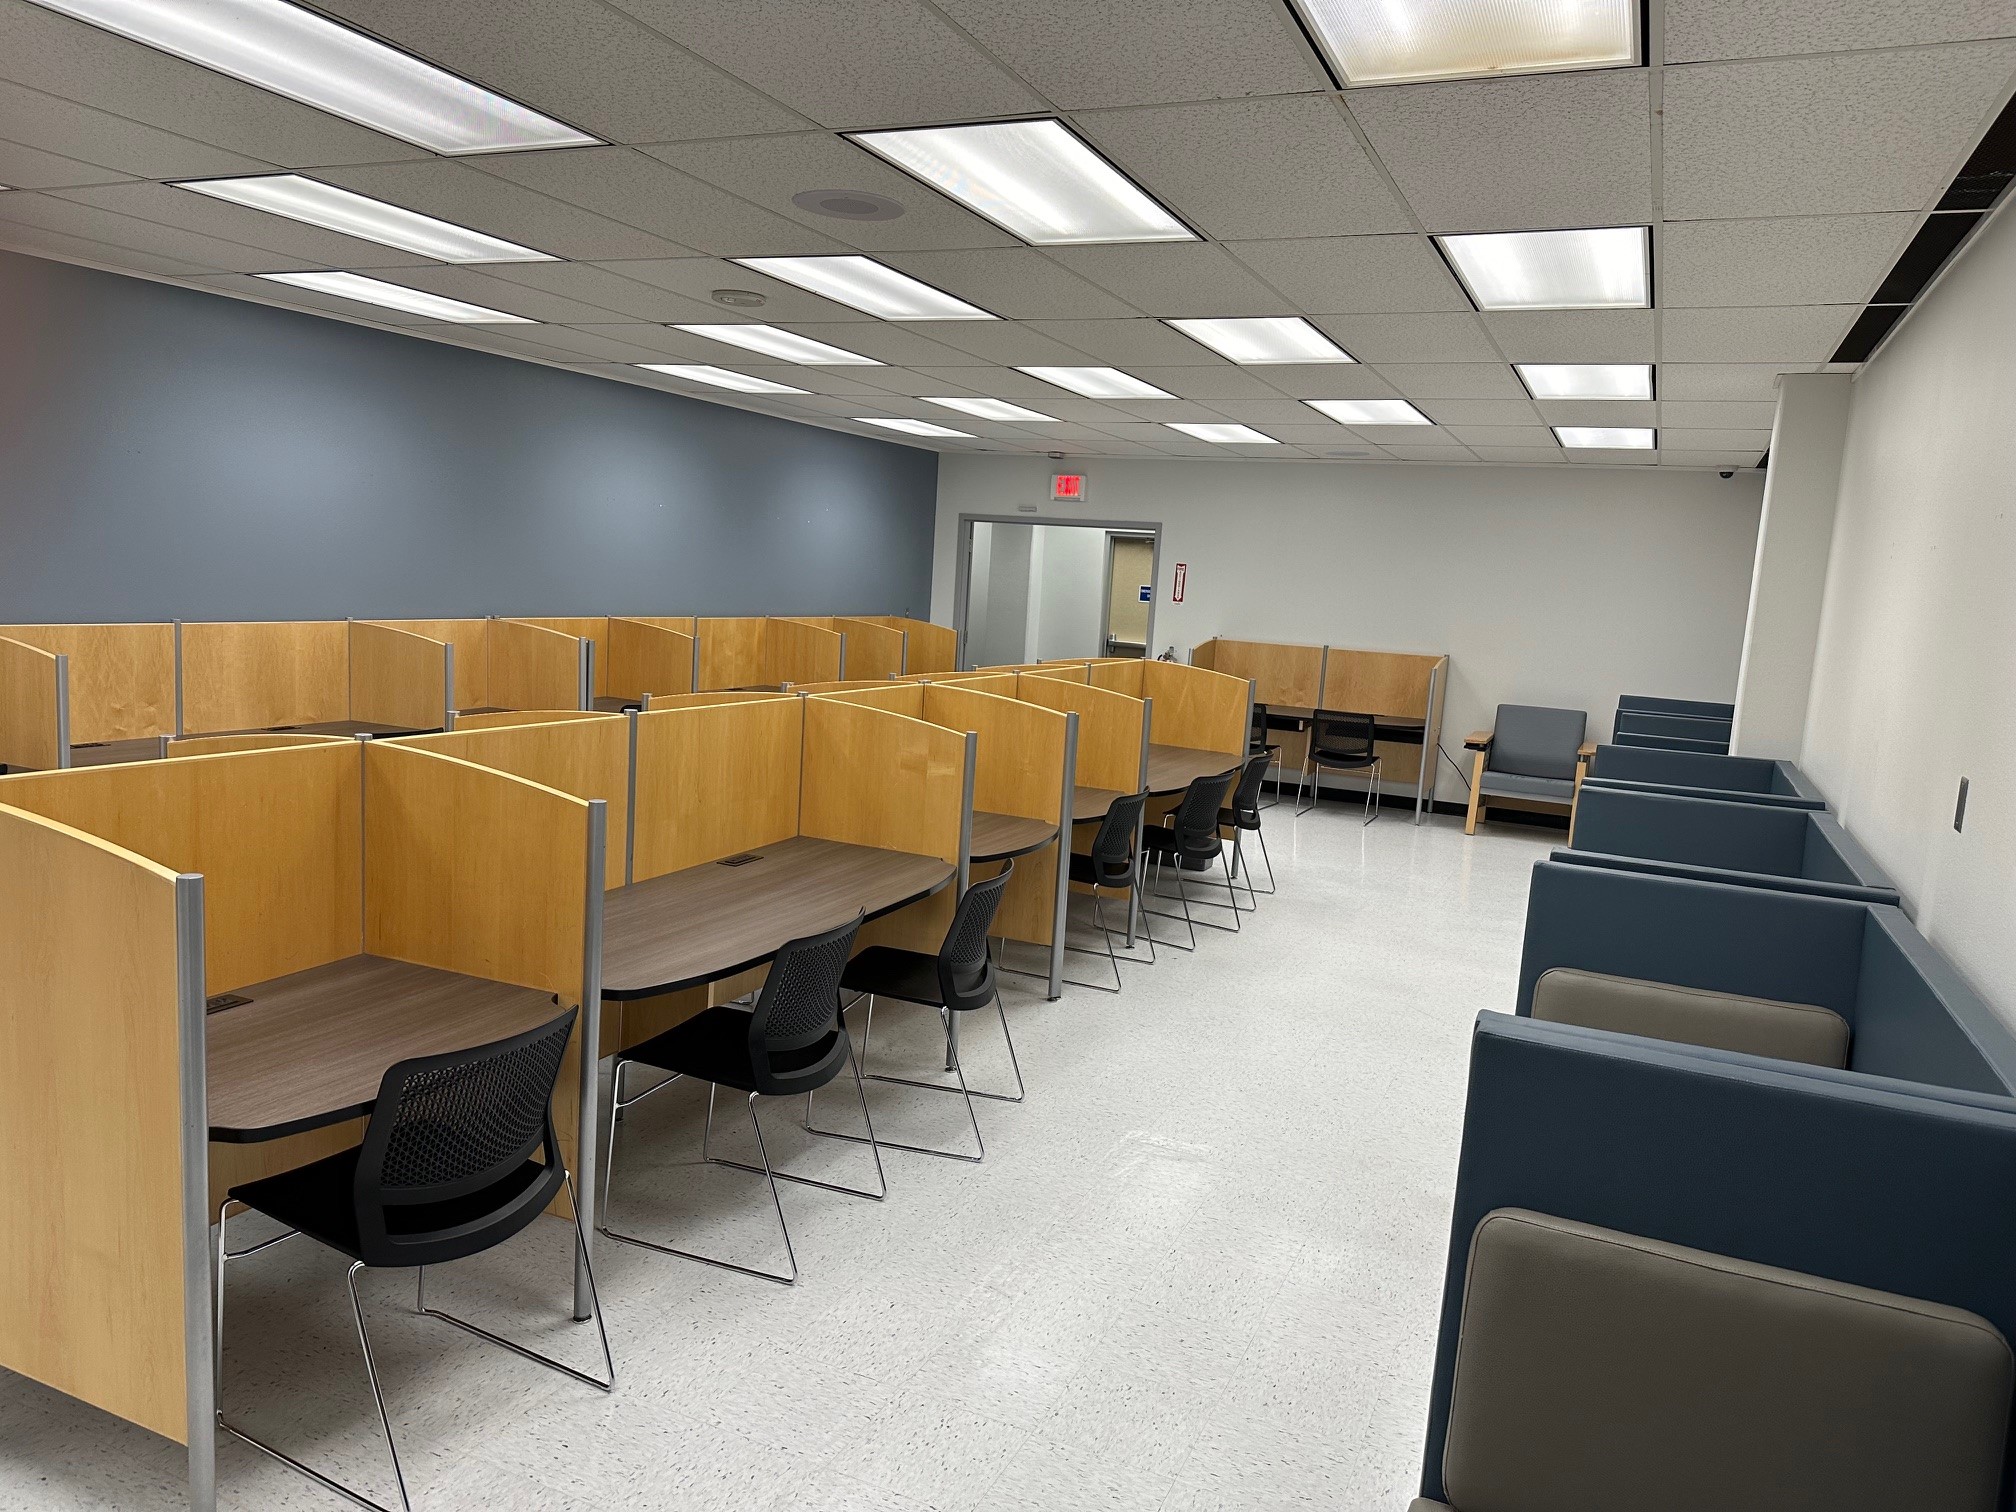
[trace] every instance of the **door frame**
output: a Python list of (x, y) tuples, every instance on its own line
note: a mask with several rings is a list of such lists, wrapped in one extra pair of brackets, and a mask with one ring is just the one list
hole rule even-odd
[[(1110, 530), (1106, 531), (1102, 586), (1102, 603), (1100, 619), (1100, 655), (1112, 655), (1110, 632), (1112, 602), (1113, 568), (1116, 540), (1123, 536), (1150, 541), (1152, 553), (1159, 545), (1159, 540), (1146, 530)], [(1159, 582), (1159, 554), (1151, 561), (1151, 595), (1143, 659), (1153, 659), (1153, 617), (1156, 601), (1155, 587)]]
[[(973, 530), (976, 523), (1078, 527), (1151, 538), (1154, 593), (1150, 598), (1145, 659), (1154, 659), (1156, 613), (1160, 604), (1160, 593), (1163, 527), (1159, 521), (1070, 517), (1032, 516), (1025, 514), (962, 513), (958, 517), (955, 557), (954, 627), (957, 638), (955, 666), (967, 671), (968, 617)], [(1102, 646), (1105, 632), (1105, 604), (1103, 600), (1100, 633)], [(1110, 560), (1104, 595), (1110, 597)]]

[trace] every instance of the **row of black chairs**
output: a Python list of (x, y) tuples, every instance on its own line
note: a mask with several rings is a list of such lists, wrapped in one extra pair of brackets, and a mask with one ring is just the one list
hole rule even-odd
[[(1370, 824), (1376, 817), (1380, 800), (1383, 762), (1377, 750), (1377, 720), (1372, 714), (1316, 709), (1310, 714), (1305, 755), (1298, 773), (1294, 813), (1298, 816), (1314, 811), (1320, 799), (1320, 780), (1324, 770), (1368, 773), (1364, 823)], [(1283, 785), (1278, 766), (1282, 747), (1272, 743), (1269, 706), (1256, 703), (1253, 707), (1248, 752), (1268, 754), (1268, 765), (1276, 767), (1276, 791)], [(1310, 796), (1306, 809), (1302, 801), (1305, 783)]]

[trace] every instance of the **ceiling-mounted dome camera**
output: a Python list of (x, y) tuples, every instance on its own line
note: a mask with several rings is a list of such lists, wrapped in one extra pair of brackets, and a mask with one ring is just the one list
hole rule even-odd
[(1063, 460), (1067, 454), (1061, 451), (1051, 451), (1046, 454), (1049, 459), (1054, 460)]
[(1725, 481), (1733, 479), (1735, 475), (1735, 470), (1719, 470), (1718, 477)]

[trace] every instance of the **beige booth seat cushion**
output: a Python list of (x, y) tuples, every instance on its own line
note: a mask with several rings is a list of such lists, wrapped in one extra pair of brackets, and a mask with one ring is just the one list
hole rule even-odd
[(1544, 972), (1533, 989), (1533, 1018), (1833, 1068), (1847, 1066), (1850, 1038), (1849, 1024), (1838, 1014), (1821, 1006), (1778, 1001), (1557, 967)]
[(1518, 1210), (1487, 1215), (1473, 1236), (1444, 1463), (1444, 1493), (1459, 1512), (1994, 1512), (2016, 1366), (2001, 1334), (1972, 1313)]

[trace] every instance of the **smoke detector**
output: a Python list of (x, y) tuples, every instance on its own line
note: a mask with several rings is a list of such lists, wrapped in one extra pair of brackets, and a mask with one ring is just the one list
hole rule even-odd
[(730, 307), (751, 309), (763, 307), (767, 302), (767, 296), (758, 291), (742, 289), (724, 288), (711, 291), (711, 297), (714, 302)]
[(890, 221), (905, 214), (905, 206), (889, 197), (868, 191), (845, 189), (819, 189), (800, 192), (792, 197), (792, 203), (802, 210), (827, 217), (856, 221)]

